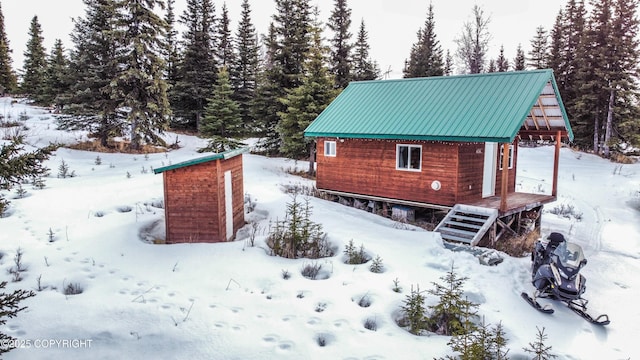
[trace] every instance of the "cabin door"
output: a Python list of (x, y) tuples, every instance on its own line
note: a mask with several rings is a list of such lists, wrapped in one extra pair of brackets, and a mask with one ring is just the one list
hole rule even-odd
[(498, 144), (493, 142), (485, 142), (484, 163), (482, 194), (483, 198), (489, 197), (495, 195), (496, 174), (497, 162), (497, 154)]
[(226, 231), (226, 240), (230, 240), (233, 236), (234, 232), (233, 225), (234, 224), (233, 217), (233, 202), (232, 179), (232, 175), (231, 171), (226, 171), (224, 174), (225, 205)]

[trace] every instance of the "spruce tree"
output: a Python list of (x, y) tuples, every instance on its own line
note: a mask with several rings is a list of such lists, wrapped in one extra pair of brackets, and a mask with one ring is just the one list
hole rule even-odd
[(14, 92), (17, 86), (17, 80), (12, 65), (11, 54), (12, 50), (10, 49), (9, 42), (5, 29), (4, 18), (2, 11), (1, 4), (0, 5), (0, 96), (4, 94)]
[(226, 67), (222, 67), (218, 73), (217, 83), (214, 88), (212, 98), (208, 99), (208, 104), (205, 110), (201, 126), (201, 134), (210, 139), (209, 144), (205, 151), (221, 152), (237, 148), (242, 144), (236, 139), (241, 136), (243, 131), (239, 106), (232, 98), (233, 90), (229, 79), (229, 75)]
[(444, 284), (437, 283), (433, 282), (434, 288), (429, 290), (428, 293), (435, 296), (439, 299), (437, 304), (429, 306), (431, 310), (431, 315), (429, 319), (431, 324), (431, 330), (439, 334), (452, 336), (464, 334), (476, 329), (467, 321), (475, 316), (478, 305), (463, 297), (463, 287), (468, 277), (461, 277), (456, 274), (455, 269), (452, 264), (451, 270), (441, 278)]
[(634, 79), (640, 71), (640, 40), (638, 36), (640, 29), (640, 23), (638, 11), (640, 4), (639, 0), (617, 0), (614, 4), (613, 38), (617, 45), (611, 72), (612, 76), (610, 90), (614, 92), (613, 100), (609, 109), (611, 113), (608, 117), (616, 121), (612, 125), (621, 141), (627, 142), (636, 147), (640, 147), (640, 105), (632, 99), (639, 97), (638, 83)]
[(116, 36), (116, 9), (114, 0), (83, 0), (85, 7), (85, 16), (74, 20), (74, 28), (71, 35), (74, 46), (70, 58), (70, 66), (73, 70), (70, 77), (71, 88), (66, 97), (64, 112), (70, 116), (60, 119), (59, 126), (64, 129), (76, 129), (87, 130), (98, 138), (102, 146), (107, 146), (110, 139), (114, 137), (123, 135), (124, 127), (124, 115), (120, 108), (120, 99), (112, 97), (111, 82), (120, 71), (117, 54), (118, 47), (120, 43)]
[(175, 117), (172, 126), (184, 128), (191, 130), (198, 130), (203, 113), (207, 103), (207, 99), (211, 97), (217, 74), (217, 63), (214, 55), (215, 43), (215, 8), (211, 0), (187, 0), (187, 7), (179, 21), (187, 28), (183, 34), (183, 54), (178, 66), (178, 72), (175, 85), (170, 91), (170, 96), (172, 107)]
[(490, 59), (488, 65), (487, 69), (487, 73), (490, 73), (497, 72), (496, 60), (492, 59)]
[(174, 11), (175, 0), (167, 0), (166, 11), (164, 19), (167, 26), (165, 34), (165, 47), (164, 60), (166, 64), (165, 69), (165, 78), (170, 88), (174, 87), (177, 80), (177, 68), (179, 60), (178, 37), (178, 33), (175, 27), (176, 20)]
[(490, 39), (490, 34), (488, 30), (488, 26), (490, 22), (490, 18), (486, 17), (482, 8), (475, 4), (472, 10), (472, 20), (464, 23), (462, 32), (459, 37), (455, 39), (457, 46), (456, 56), (464, 66), (464, 72), (472, 74), (480, 73), (485, 70), (487, 53)]
[(154, 12), (155, 7), (163, 8), (165, 3), (161, 0), (127, 0), (119, 3), (120, 16), (118, 23), (123, 43), (123, 48), (119, 59), (120, 65), (120, 73), (113, 79), (111, 88), (113, 92), (112, 97), (122, 99), (119, 107), (127, 109), (126, 119), (129, 127), (130, 141), (130, 149), (139, 151), (143, 144), (166, 145), (160, 135), (168, 128), (168, 116), (171, 112), (167, 95), (167, 84), (164, 78), (164, 68), (165, 64), (162, 58), (162, 52), (164, 48), (162, 37), (167, 26), (163, 19)]
[(343, 89), (348, 85), (352, 78), (352, 69), (351, 58), (353, 46), (350, 42), (352, 34), (349, 31), (351, 24), (351, 10), (347, 5), (347, 0), (334, 0), (334, 8), (327, 24), (328, 28), (334, 33), (331, 41), (330, 70), (334, 77), (337, 87)]
[(369, 54), (370, 48), (368, 41), (368, 32), (367, 32), (364, 20), (361, 21), (356, 42), (354, 46), (353, 67), (353, 80), (357, 81), (372, 80), (377, 80), (381, 75), (378, 63), (371, 59)]
[(325, 65), (325, 57), (328, 49), (322, 44), (321, 29), (317, 22), (311, 29), (313, 44), (309, 51), (304, 69), (305, 73), (302, 84), (290, 92), (283, 102), (287, 109), (280, 114), (281, 120), (278, 127), (278, 131), (282, 140), (281, 153), (290, 158), (299, 159), (306, 155), (311, 159), (309, 173), (312, 174), (314, 167), (313, 162), (315, 147), (315, 141), (305, 138), (303, 133), (307, 126), (328, 106), (338, 93), (333, 79)]
[(536, 29), (536, 34), (530, 42), (531, 46), (531, 50), (529, 52), (529, 57), (527, 65), (534, 69), (543, 69), (547, 68), (548, 56), (548, 35), (546, 31), (543, 26), (538, 26)]
[(441, 47), (437, 39), (435, 31), (434, 8), (430, 2), (424, 27), (418, 30), (417, 35), (418, 41), (412, 45), (409, 59), (405, 67), (403, 76), (406, 78), (420, 77), (441, 76), (444, 74), (443, 63), (443, 56)]
[(218, 66), (230, 68), (234, 63), (234, 56), (233, 41), (230, 26), (230, 20), (227, 7), (225, 2), (222, 7), (221, 12), (221, 16), (217, 23), (216, 36), (217, 36), (216, 41), (215, 53)]
[(526, 66), (526, 60), (524, 51), (522, 48), (521, 44), (518, 44), (518, 46), (516, 50), (516, 56), (513, 61), (513, 67), (514, 71), (520, 71), (525, 70)]
[(69, 62), (65, 54), (65, 50), (60, 39), (56, 39), (52, 50), (47, 60), (46, 81), (43, 93), (42, 100), (45, 103), (55, 104), (57, 110), (59, 111), (63, 109), (64, 103), (68, 101), (67, 95), (71, 86)]
[[(21, 306), (20, 303), (29, 298), (35, 296), (34, 291), (18, 290), (14, 290), (13, 292), (7, 293), (4, 292), (0, 293), (0, 326), (5, 326), (8, 318), (15, 318), (18, 313), (28, 308), (25, 306)], [(9, 352), (13, 349), (12, 344), (19, 344), (21, 343), (11, 336), (7, 334), (0, 332), (0, 354)], [(3, 280), (0, 284), (0, 290), (5, 289), (7, 282)]]
[(248, 0), (243, 0), (241, 16), (236, 33), (235, 39), (236, 61), (229, 70), (232, 85), (234, 89), (233, 99), (238, 103), (240, 113), (245, 131), (245, 133), (254, 134), (258, 132), (259, 128), (252, 111), (253, 103), (256, 96), (256, 92), (259, 69), (259, 47), (257, 33), (251, 18), (251, 8)]
[(529, 343), (529, 347), (524, 349), (525, 352), (530, 353), (534, 355), (533, 360), (548, 360), (558, 357), (551, 353), (552, 346), (547, 346), (545, 343), (548, 337), (545, 333), (545, 328), (537, 328), (536, 342)]
[(39, 103), (43, 100), (44, 90), (44, 85), (46, 81), (46, 70), (47, 66), (45, 49), (43, 43), (44, 39), (42, 35), (42, 30), (39, 22), (37, 16), (34, 16), (31, 21), (29, 31), (29, 37), (24, 54), (23, 76), (20, 88), (21, 92), (29, 96), (33, 100)]
[(261, 138), (258, 144), (262, 152), (272, 155), (278, 154), (280, 148), (280, 138), (277, 131), (277, 126), (280, 119), (277, 113), (283, 111), (280, 99), (286, 96), (285, 90), (279, 85), (283, 76), (283, 71), (280, 65), (275, 60), (275, 55), (278, 50), (277, 41), (277, 35), (275, 25), (271, 22), (268, 33), (263, 39), (264, 46), (266, 50), (265, 56), (262, 62), (262, 70), (257, 77), (257, 82), (256, 95), (252, 105), (252, 113), (254, 118), (258, 120), (260, 129), (259, 134)]
[[(22, 139), (18, 138), (8, 143), (0, 144), (0, 190), (9, 190), (18, 185), (23, 181), (27, 179), (40, 177), (48, 174), (49, 169), (44, 166), (43, 162), (48, 159), (54, 148), (51, 146), (33, 151), (29, 152), (24, 152), (24, 145), (21, 144)], [(0, 193), (0, 218), (4, 213), (8, 203)]]
[(496, 61), (496, 70), (499, 72), (505, 72), (509, 70), (509, 63), (508, 59), (504, 56), (504, 47), (505, 46), (501, 45), (499, 55)]
[(444, 70), (444, 74), (443, 75), (447, 76), (451, 76), (453, 73), (453, 57), (448, 49), (445, 56)]

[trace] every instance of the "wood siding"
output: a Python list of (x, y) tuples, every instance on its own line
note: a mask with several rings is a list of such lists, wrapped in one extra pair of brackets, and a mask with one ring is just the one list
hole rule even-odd
[[(412, 201), (453, 207), (457, 203), (482, 200), (482, 183), (483, 179), (484, 143), (467, 143), (443, 142), (319, 138), (317, 138), (317, 188), (322, 189)], [(422, 166), (421, 171), (396, 170), (396, 144), (418, 145), (422, 146)], [(336, 157), (324, 156), (324, 140), (336, 141)], [(515, 158), (514, 168), (510, 170), (510, 192), (515, 190)], [(434, 190), (431, 184), (438, 180), (442, 187), (438, 190)], [(500, 193), (500, 176), (497, 176), (496, 193)]]
[(163, 173), (165, 194), (166, 243), (216, 242), (226, 241), (224, 185), (224, 172), (228, 170), (232, 171), (234, 230), (238, 229), (244, 225), (244, 195), (242, 173), (242, 156), (237, 156), (227, 160), (217, 160), (167, 171)]

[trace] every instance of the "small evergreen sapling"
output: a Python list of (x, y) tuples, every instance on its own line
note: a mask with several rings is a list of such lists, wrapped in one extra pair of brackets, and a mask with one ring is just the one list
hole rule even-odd
[(547, 339), (547, 335), (544, 333), (545, 329), (544, 327), (541, 329), (537, 327), (538, 332), (536, 336), (536, 341), (532, 343), (529, 343), (529, 348), (524, 348), (525, 352), (534, 354), (533, 360), (548, 360), (558, 357), (550, 353), (552, 346), (548, 346), (544, 343)]
[(430, 330), (438, 334), (451, 336), (464, 334), (468, 331), (474, 331), (473, 326), (466, 328), (465, 319), (470, 319), (476, 316), (476, 309), (478, 305), (463, 297), (463, 286), (468, 277), (459, 277), (455, 272), (453, 264), (451, 270), (440, 279), (444, 281), (444, 284), (432, 283), (436, 287), (428, 291), (428, 293), (435, 296), (439, 299), (438, 303), (429, 307), (432, 312), (430, 318)]
[(425, 298), (418, 285), (414, 290), (412, 285), (410, 294), (406, 296), (404, 303), (401, 309), (404, 315), (404, 321), (406, 319), (410, 334), (421, 335), (422, 330), (426, 329), (427, 322), (426, 313), (426, 309), (424, 304)]

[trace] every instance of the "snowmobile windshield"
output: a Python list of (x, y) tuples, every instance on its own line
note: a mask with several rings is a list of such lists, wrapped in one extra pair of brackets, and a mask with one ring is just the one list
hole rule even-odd
[(553, 252), (553, 254), (557, 255), (559, 260), (563, 267), (579, 268), (581, 263), (585, 258), (582, 248), (578, 244), (566, 242), (561, 242), (558, 246)]

